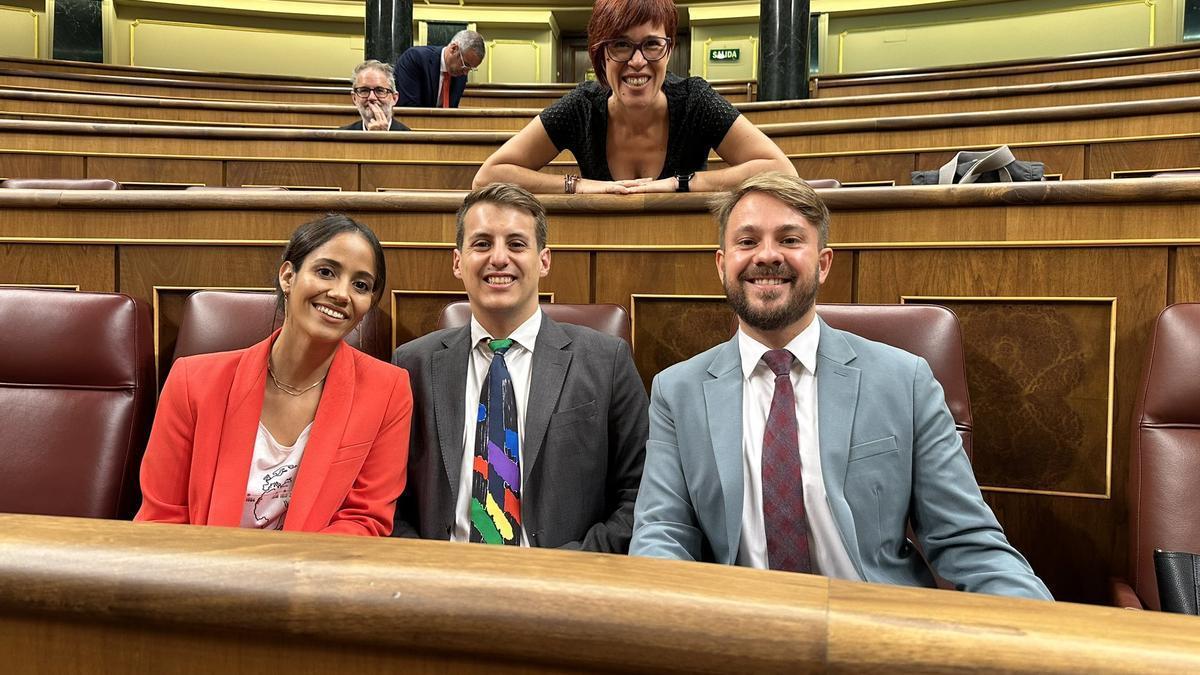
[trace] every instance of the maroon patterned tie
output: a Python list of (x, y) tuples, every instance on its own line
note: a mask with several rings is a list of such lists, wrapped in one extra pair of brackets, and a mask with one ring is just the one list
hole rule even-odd
[(809, 573), (812, 571), (809, 536), (803, 492), (794, 391), (790, 379), (790, 369), (795, 358), (786, 348), (767, 351), (762, 358), (775, 375), (775, 387), (764, 434), (761, 471), (762, 485), (762, 502), (769, 563), (769, 569)]

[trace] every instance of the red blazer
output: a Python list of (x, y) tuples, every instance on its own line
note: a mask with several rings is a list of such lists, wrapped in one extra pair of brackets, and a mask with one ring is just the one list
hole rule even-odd
[[(134, 520), (238, 527), (241, 520), (254, 444), (263, 405), (269, 349), (277, 333), (246, 350), (184, 357), (175, 363), (164, 386), (141, 470), (142, 505)], [(341, 342), (332, 362), (297, 476), (283, 530), (386, 536), (392, 531), (395, 501), (405, 486), (412, 400), (407, 371), (359, 352)]]

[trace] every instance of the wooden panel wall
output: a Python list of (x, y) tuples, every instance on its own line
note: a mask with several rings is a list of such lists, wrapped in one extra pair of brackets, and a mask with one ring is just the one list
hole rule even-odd
[[(135, 188), (158, 186), (164, 190), (193, 185), (238, 186), (248, 184), (289, 185), (299, 189), (384, 190), (467, 190), (484, 157), (460, 157), (448, 146), (444, 158), (419, 158), (435, 151), (405, 152), (419, 157), (390, 156), (386, 143), (371, 151), (369, 157), (353, 157), (353, 149), (336, 148), (314, 157), (264, 155), (269, 143), (251, 149), (239, 148), (236, 141), (219, 148), (198, 144), (185, 157), (168, 138), (158, 147), (120, 151), (129, 141), (113, 138), (107, 149), (80, 150), (89, 144), (76, 140), (75, 150), (0, 148), (0, 177), (111, 178)], [(1128, 140), (1009, 144), (1018, 159), (1044, 162), (1047, 177), (1060, 180), (1144, 177), (1162, 171), (1200, 171), (1200, 131), (1194, 136), (1165, 140)], [(835, 178), (848, 185), (910, 185), (912, 171), (936, 169), (966, 145), (947, 148), (794, 152), (788, 154), (801, 177), (808, 178)], [(548, 173), (566, 173), (579, 171), (567, 152), (559, 160), (542, 170)], [(314, 152), (302, 145), (293, 145), (299, 155)], [(712, 160), (709, 168), (723, 168), (721, 160)]]

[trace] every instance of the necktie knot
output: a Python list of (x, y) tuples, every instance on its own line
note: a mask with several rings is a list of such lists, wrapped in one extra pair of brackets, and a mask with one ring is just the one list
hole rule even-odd
[(503, 356), (508, 349), (514, 344), (514, 340), (510, 338), (508, 339), (496, 339), (488, 341), (488, 346), (490, 350), (499, 355)]
[(784, 375), (789, 374), (794, 358), (793, 354), (789, 351), (785, 349), (768, 350), (762, 357), (762, 359), (777, 377)]

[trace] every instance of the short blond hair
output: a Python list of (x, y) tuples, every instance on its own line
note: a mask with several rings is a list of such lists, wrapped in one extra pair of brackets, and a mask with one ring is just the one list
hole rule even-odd
[(544, 207), (534, 195), (517, 185), (506, 183), (493, 183), (468, 193), (456, 214), (456, 247), (461, 251), (463, 247), (465, 235), (465, 219), (471, 208), (478, 203), (490, 203), (513, 208), (526, 212), (534, 219), (536, 244), (539, 251), (546, 247), (548, 235), (548, 224)]
[(718, 223), (718, 242), (720, 247), (724, 248), (726, 228), (730, 214), (740, 200), (751, 192), (759, 192), (772, 196), (797, 211), (817, 229), (819, 234), (819, 246), (823, 248), (827, 246), (830, 216), (829, 210), (811, 186), (798, 177), (780, 172), (767, 172), (750, 177), (728, 193), (720, 193), (711, 199), (709, 206)]

